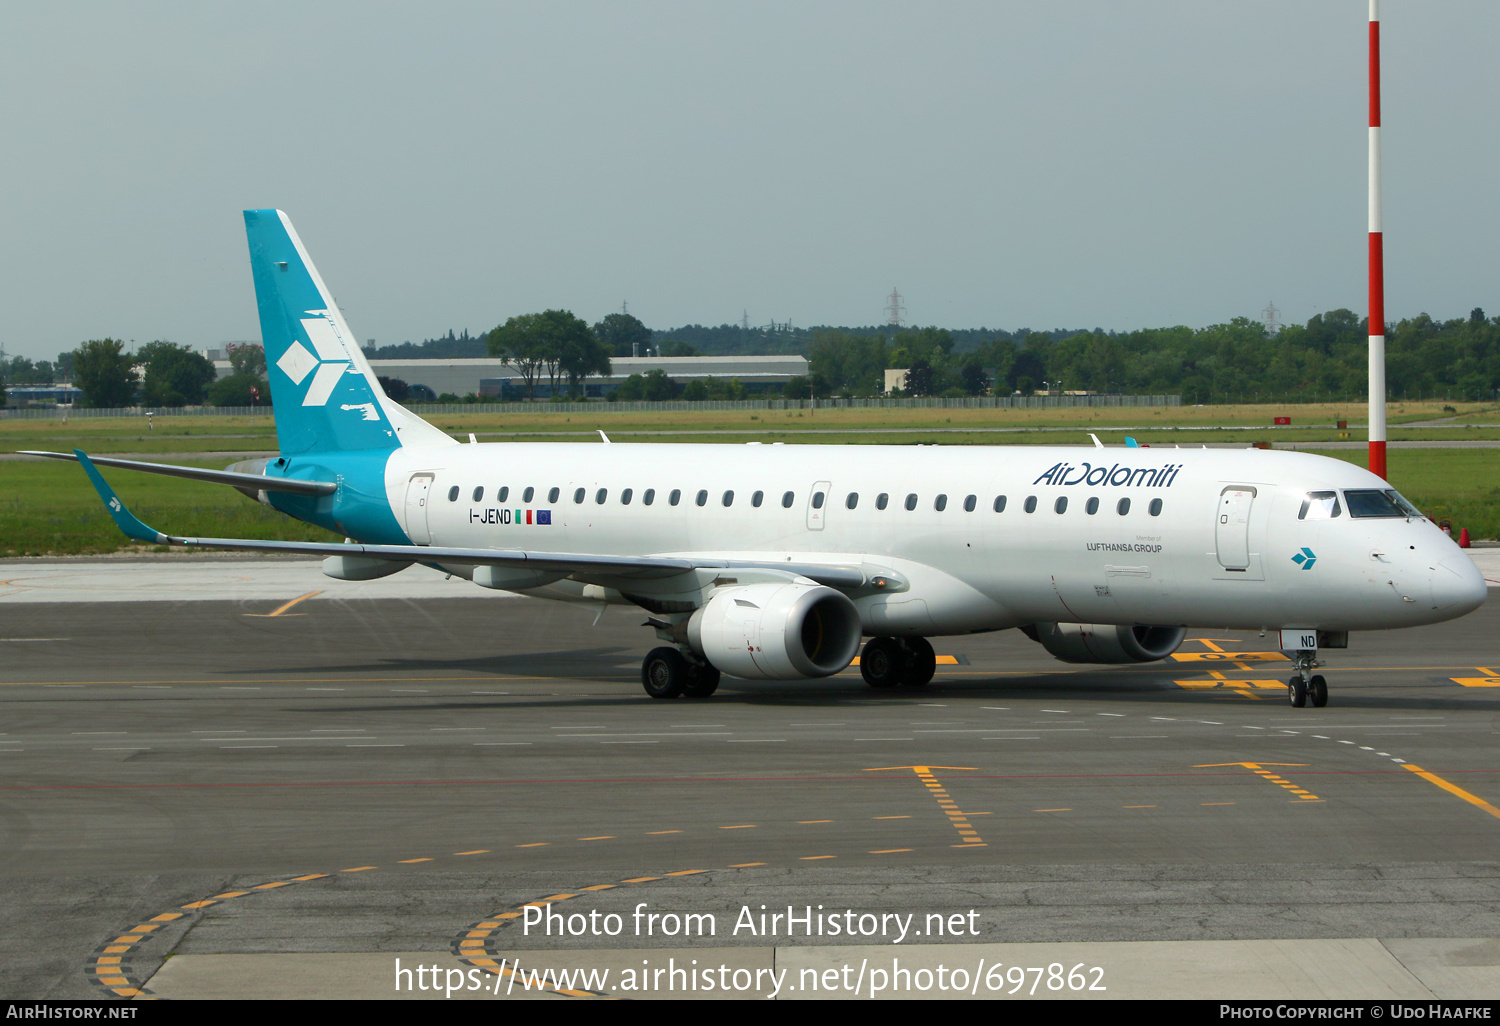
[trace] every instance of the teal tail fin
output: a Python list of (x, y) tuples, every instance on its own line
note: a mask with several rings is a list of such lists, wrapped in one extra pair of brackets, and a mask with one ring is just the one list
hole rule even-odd
[(453, 440), (387, 397), (286, 215), (278, 210), (246, 210), (244, 215), (280, 449), (284, 455), (351, 450), (393, 449), (404, 444), (455, 444)]

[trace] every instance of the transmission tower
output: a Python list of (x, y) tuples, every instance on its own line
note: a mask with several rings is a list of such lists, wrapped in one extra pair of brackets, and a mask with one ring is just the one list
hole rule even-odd
[(888, 302), (885, 311), (888, 316), (888, 325), (894, 328), (902, 328), (902, 315), (906, 309), (901, 301), (902, 297), (894, 286), (892, 292), (888, 298)]
[(748, 316), (748, 310), (743, 310), (742, 315), (742, 330), (749, 332), (750, 324)]
[(1281, 311), (1274, 307), (1274, 303), (1268, 300), (1268, 305), (1261, 313), (1267, 335), (1273, 335), (1278, 334), (1282, 328)]

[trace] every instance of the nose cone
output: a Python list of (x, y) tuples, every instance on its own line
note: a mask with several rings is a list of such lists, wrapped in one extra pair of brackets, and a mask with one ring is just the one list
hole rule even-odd
[(1433, 567), (1430, 576), (1431, 593), (1434, 607), (1449, 618), (1455, 618), (1477, 609), (1485, 600), (1487, 593), (1487, 584), (1482, 573), (1470, 558), (1460, 552)]

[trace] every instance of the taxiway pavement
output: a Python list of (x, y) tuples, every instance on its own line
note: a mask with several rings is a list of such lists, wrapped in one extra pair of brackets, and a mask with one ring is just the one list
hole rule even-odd
[[(638, 614), (502, 597), (416, 569), (368, 586), (329, 581), (301, 560), (9, 562), (0, 575), (0, 873), (7, 893), (0, 988), (5, 997), (391, 995), (396, 957), (465, 970), (566, 959), (616, 971), (669, 958), (805, 970), (905, 957), (907, 967), (1079, 959), (1100, 967), (1115, 996), (1485, 996), (1500, 991), (1500, 606), (1424, 630), (1355, 635), (1350, 650), (1326, 653), (1331, 705), (1318, 711), (1286, 705), (1287, 662), (1255, 633), (1195, 632), (1172, 661), (1124, 668), (1065, 666), (1014, 631), (942, 641), (946, 662), (929, 688), (875, 693), (853, 671), (816, 683), (725, 682), (711, 700), (650, 701), (639, 688), (639, 659), (654, 642)], [(734, 928), (762, 909), (912, 918), (906, 938)], [(525, 905), (540, 902), (557, 915), (622, 919), (622, 934), (541, 935), (526, 926)], [(714, 924), (713, 935), (638, 934), (631, 917), (644, 912)]]

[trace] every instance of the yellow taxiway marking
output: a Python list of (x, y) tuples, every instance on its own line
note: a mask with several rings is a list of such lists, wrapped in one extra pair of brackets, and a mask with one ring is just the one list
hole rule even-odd
[(1219, 650), (1203, 653), (1173, 653), (1172, 658), (1180, 662), (1246, 662), (1289, 661), (1287, 656), (1279, 652), (1228, 652)]
[(1500, 676), (1496, 676), (1496, 672), (1488, 666), (1475, 666), (1485, 676), (1449, 676), (1452, 682), (1463, 687), (1500, 687)]
[(768, 864), (761, 862), (751, 862), (753, 863), (733, 864), (728, 868), (746, 868), (762, 866)]
[[(1259, 698), (1250, 689), (1254, 688), (1267, 689), (1280, 689), (1285, 687), (1284, 683), (1272, 680), (1230, 680), (1221, 672), (1209, 670), (1210, 680), (1185, 681), (1181, 680), (1173, 681), (1180, 687), (1191, 689), (1210, 689), (1229, 690), (1242, 697), (1253, 699)], [(1249, 665), (1239, 664), (1242, 671), (1246, 672), (1250, 670)]]
[[(961, 665), (957, 657), (952, 655), (936, 655), (935, 659), (936, 665)], [(860, 666), (860, 660), (858, 656), (848, 665), (855, 666)]]
[(1404, 768), (1495, 817), (1500, 818), (1500, 809), (1490, 803), (1438, 776), (1417, 766), (1407, 763)]
[(322, 593), (322, 590), (316, 590), (290, 600), (268, 614), (243, 614), (251, 617), (264, 618), (279, 617), (285, 615), (304, 615), (302, 614), (288, 614), (287, 611), (304, 601)]
[(974, 767), (897, 766), (893, 767), (867, 768), (866, 772), (873, 772), (908, 769), (914, 771), (921, 782), (938, 802), (942, 810), (959, 833), (964, 842), (977, 845), (984, 843), (969, 821), (968, 815), (960, 811), (952, 800), (943, 786), (932, 773), (933, 769), (946, 770), (973, 771)]
[[(1237, 657), (1238, 653), (1230, 653), (1215, 643), (1216, 639), (1204, 638), (1196, 639), (1210, 650), (1210, 655), (1203, 658), (1213, 658), (1213, 654), (1223, 654), (1226, 659), (1233, 661), (1237, 669), (1241, 672), (1251, 672), (1248, 664)], [(1237, 639), (1217, 639), (1232, 642)]]
[[(1262, 767), (1271, 766), (1285, 766), (1300, 767), (1308, 764), (1240, 762), (1218, 764), (1200, 764), (1192, 768), (1214, 768), (1240, 766), (1249, 769), (1269, 782), (1276, 784), (1297, 795), (1299, 800), (1322, 801), (1319, 797), (1291, 783), (1276, 773)], [(1206, 805), (1211, 804), (1234, 804), (1232, 803), (1201, 803)]]

